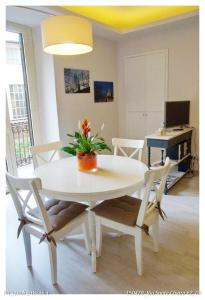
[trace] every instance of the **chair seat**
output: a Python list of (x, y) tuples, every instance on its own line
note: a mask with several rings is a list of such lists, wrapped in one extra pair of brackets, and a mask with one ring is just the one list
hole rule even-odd
[(92, 211), (97, 215), (117, 222), (120, 223), (131, 226), (135, 226), (139, 211), (141, 203), (141, 200), (139, 199), (128, 196), (125, 196), (117, 198), (111, 200), (107, 200), (92, 208)]
[[(65, 201), (54, 199), (50, 199), (45, 202), (45, 207), (49, 217), (52, 226), (55, 231), (59, 230), (76, 217), (85, 211), (85, 210), (88, 206), (83, 204), (69, 201)], [(35, 208), (28, 211), (28, 214), (38, 219), (41, 219), (38, 207), (35, 207)]]

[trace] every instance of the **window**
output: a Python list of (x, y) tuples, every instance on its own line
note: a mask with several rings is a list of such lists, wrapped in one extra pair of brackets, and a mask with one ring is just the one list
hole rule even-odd
[(19, 44), (14, 42), (15, 43), (11, 42), (7, 42), (6, 44), (7, 50), (6, 48), (7, 60), (7, 64), (20, 65), (21, 63), (21, 56), (19, 46)]
[(12, 84), (14, 85), (9, 85), (9, 89), (11, 102), (12, 109), (13, 119), (26, 118), (27, 118), (27, 112), (25, 96), (24, 85), (22, 84)]

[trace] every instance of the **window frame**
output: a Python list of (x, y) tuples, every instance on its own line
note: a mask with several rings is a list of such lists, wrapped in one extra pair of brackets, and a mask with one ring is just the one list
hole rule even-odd
[[(13, 119), (11, 120), (14, 120), (20, 118), (28, 118), (28, 113), (26, 108), (26, 103), (25, 94), (23, 86), (25, 85), (21, 84), (9, 84), (9, 94), (11, 101), (11, 108)], [(21, 115), (18, 115), (17, 110), (18, 109), (22, 109), (26, 112)], [(21, 97), (20, 99), (20, 95), (23, 95), (22, 99)], [(16, 97), (18, 94), (18, 100), (17, 97)], [(15, 89), (14, 87), (16, 87), (16, 91)], [(15, 106), (14, 104), (15, 102)], [(25, 105), (23, 105), (24, 103)]]

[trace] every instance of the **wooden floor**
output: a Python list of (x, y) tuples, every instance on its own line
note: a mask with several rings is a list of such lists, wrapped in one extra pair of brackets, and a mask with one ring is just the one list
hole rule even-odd
[(133, 238), (125, 235), (120, 237), (112, 236), (104, 233), (102, 255), (97, 261), (97, 274), (91, 273), (91, 263), (90, 256), (86, 254), (83, 241), (82, 236), (78, 234), (79, 230), (75, 232), (76, 235), (62, 242), (58, 246), (58, 286), (52, 286), (50, 282), (50, 273), (47, 247), (45, 243), (39, 245), (37, 239), (32, 238), (33, 261), (33, 265), (32, 269), (27, 269), (26, 264), (22, 236), (17, 241), (16, 234), (18, 224), (16, 214), (9, 195), (8, 198), (7, 223), (6, 276), (7, 284), (6, 289), (6, 293), (33, 293), (37, 294), (46, 293), (74, 293), (85, 294), (89, 293), (94, 294), (120, 293), (150, 291), (198, 291), (199, 287), (199, 257), (198, 224), (198, 208), (199, 204), (198, 193), (198, 177), (191, 178), (185, 178), (179, 182), (176, 186), (171, 189), (169, 195), (164, 196), (162, 206), (168, 216), (166, 222), (161, 221), (160, 226), (160, 250), (157, 254), (152, 251), (152, 246), (150, 238), (144, 237), (144, 275), (140, 277), (136, 273), (136, 265)]

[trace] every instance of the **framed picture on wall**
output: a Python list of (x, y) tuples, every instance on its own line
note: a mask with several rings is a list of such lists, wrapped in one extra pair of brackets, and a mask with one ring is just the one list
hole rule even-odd
[(113, 82), (98, 81), (94, 81), (94, 102), (98, 103), (101, 102), (112, 102), (114, 98), (113, 83)]
[(86, 93), (90, 93), (89, 73), (89, 71), (87, 70), (69, 69), (65, 68), (64, 71), (65, 92), (67, 94)]

